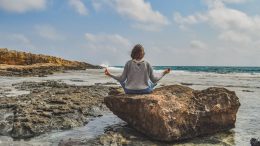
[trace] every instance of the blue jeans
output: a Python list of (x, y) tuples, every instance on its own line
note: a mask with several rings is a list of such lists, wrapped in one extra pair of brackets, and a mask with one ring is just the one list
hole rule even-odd
[(125, 86), (125, 82), (120, 82), (120, 83), (126, 94), (148, 94), (152, 92), (154, 88), (157, 84), (155, 82), (155, 84), (150, 81), (149, 83), (149, 87), (145, 89), (135, 90), (127, 89)]

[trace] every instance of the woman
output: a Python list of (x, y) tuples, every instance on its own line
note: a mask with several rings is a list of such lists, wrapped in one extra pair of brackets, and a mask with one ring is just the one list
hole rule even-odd
[(154, 76), (153, 69), (151, 65), (146, 61), (144, 59), (145, 51), (144, 53), (144, 49), (141, 44), (136, 44), (132, 50), (131, 55), (132, 60), (127, 61), (126, 65), (125, 63), (123, 74), (119, 76), (112, 75), (106, 68), (105, 70), (105, 74), (111, 77), (120, 82), (120, 83), (124, 90), (126, 94), (147, 94), (152, 92), (157, 83), (162, 77), (170, 72), (170, 69), (166, 69), (159, 77)]

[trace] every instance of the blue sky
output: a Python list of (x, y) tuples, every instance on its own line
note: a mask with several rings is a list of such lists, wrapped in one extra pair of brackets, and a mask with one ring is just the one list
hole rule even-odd
[(0, 0), (0, 47), (58, 56), (68, 59), (90, 62), (96, 64), (123, 65), (126, 61), (130, 59), (129, 54), (134, 44), (141, 43), (145, 47), (146, 57), (153, 65), (208, 65), (231, 66), (260, 66), (260, 32), (260, 9), (258, 8), (260, 1), (254, 0), (147, 0)]

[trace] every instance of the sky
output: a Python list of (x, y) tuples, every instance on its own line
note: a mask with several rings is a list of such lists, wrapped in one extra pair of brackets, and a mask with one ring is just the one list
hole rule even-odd
[(179, 66), (183, 65), (192, 66), (260, 66), (260, 0), (0, 0), (0, 48), (7, 48), (22, 51), (52, 55), (68, 59), (82, 61), (98, 65), (104, 64), (109, 65), (124, 65), (127, 60), (131, 59), (130, 54), (134, 45), (139, 43), (144, 46), (146, 54), (145, 59), (149, 61), (152, 65), (168, 65)]

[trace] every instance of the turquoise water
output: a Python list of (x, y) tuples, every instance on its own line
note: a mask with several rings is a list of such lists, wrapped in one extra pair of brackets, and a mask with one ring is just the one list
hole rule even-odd
[[(260, 67), (244, 67), (226, 66), (154, 66), (154, 69), (157, 70), (162, 70), (168, 68), (173, 69), (171, 70), (194, 72), (199, 72), (216, 73), (224, 74), (231, 73), (249, 73), (253, 74), (256, 73), (260, 73)], [(117, 67), (121, 68), (124, 66), (114, 66)]]

